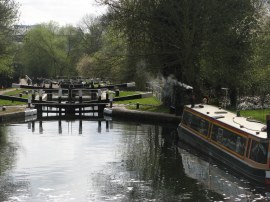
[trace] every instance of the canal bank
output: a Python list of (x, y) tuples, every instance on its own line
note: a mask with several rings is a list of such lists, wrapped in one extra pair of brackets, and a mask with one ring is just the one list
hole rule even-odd
[(156, 122), (163, 123), (175, 124), (179, 124), (181, 120), (181, 118), (182, 117), (171, 114), (154, 112), (143, 111), (135, 110), (130, 110), (124, 107), (120, 106), (116, 106), (112, 108), (105, 108), (104, 110), (104, 114), (107, 115), (114, 117), (119, 118), (130, 120), (134, 120), (147, 121), (154, 123)]
[(0, 116), (0, 123), (15, 122), (22, 120), (24, 120), (29, 117), (34, 116), (37, 114), (37, 110), (36, 109), (32, 109), (28, 108), (25, 106), (3, 106), (1, 107)]
[[(112, 108), (105, 108), (104, 111), (104, 115), (108, 115), (112, 117), (123, 119), (132, 120), (136, 121), (137, 120), (151, 122), (167, 123), (174, 124), (179, 124), (181, 120), (181, 117), (170, 114), (153, 112), (143, 111), (134, 110), (130, 110), (124, 107), (120, 106), (116, 106)], [(25, 106), (6, 106), (4, 110), (2, 109), (1, 108), (0, 115), (0, 123), (7, 122), (13, 122), (17, 120), (21, 120), (24, 119), (29, 116), (36, 115), (36, 109), (30, 109)]]

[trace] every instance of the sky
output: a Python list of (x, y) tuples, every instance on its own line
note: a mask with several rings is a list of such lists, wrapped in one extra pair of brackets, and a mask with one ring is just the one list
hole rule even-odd
[(106, 12), (106, 8), (104, 6), (100, 6), (93, 0), (16, 0), (19, 4), (20, 19), (19, 22), (22, 25), (32, 25), (42, 23), (47, 23), (50, 21), (54, 21), (58, 23), (62, 26), (69, 24), (76, 25), (81, 21), (83, 17), (90, 14), (96, 16), (100, 15)]

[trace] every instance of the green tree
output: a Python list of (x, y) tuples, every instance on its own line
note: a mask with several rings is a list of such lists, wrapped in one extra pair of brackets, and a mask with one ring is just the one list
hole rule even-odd
[(252, 1), (246, 0), (230, 0), (225, 2), (212, 1), (207, 8), (207, 15), (208, 17), (207, 26), (204, 33), (204, 39), (202, 56), (200, 61), (203, 75), (202, 78), (213, 87), (228, 87), (230, 90), (231, 105), (236, 106), (237, 87), (241, 89), (244, 77), (242, 73), (251, 67), (249, 62), (252, 55), (252, 42), (256, 28), (257, 21), (256, 16), (257, 11)]
[(114, 23), (112, 24), (124, 33), (128, 41), (128, 45), (127, 49), (130, 63), (129, 67), (133, 69), (138, 61), (144, 60), (148, 71), (153, 72), (161, 72), (166, 77), (172, 74), (179, 80), (192, 86), (200, 92), (202, 83), (206, 83), (213, 88), (219, 85), (231, 88), (231, 101), (235, 101), (236, 93), (236, 88), (239, 84), (242, 72), (249, 67), (249, 61), (251, 53), (251, 43), (257, 21), (256, 8), (256, 0), (231, 0), (224, 2), (213, 0), (209, 1), (195, 0), (162, 0), (158, 1), (154, 0), (122, 0), (116, 1), (110, 0), (106, 0), (102, 3), (109, 5), (111, 9), (108, 16)]
[(270, 19), (266, 14), (261, 20), (259, 25), (260, 25), (259, 29), (257, 29), (257, 36), (253, 41), (253, 56), (251, 60), (252, 68), (251, 68), (245, 72), (245, 74), (248, 79), (245, 80), (245, 85), (249, 91), (250, 94), (260, 96), (261, 102), (262, 107), (264, 107), (264, 103), (267, 95), (269, 93), (270, 87), (270, 60), (269, 56), (270, 52), (269, 53), (270, 47), (270, 29), (269, 27), (270, 23)]
[(109, 79), (110, 81), (119, 82), (126, 81), (123, 75), (123, 71), (125, 64), (126, 48), (126, 44), (125, 37), (121, 33), (117, 32), (110, 27), (107, 27), (107, 29), (103, 31), (101, 38), (101, 45), (99, 49), (91, 54), (85, 55), (81, 58), (80, 62), (77, 65), (77, 70), (81, 76), (97, 77)]
[(26, 70), (26, 73), (33, 77), (55, 77), (59, 75), (70, 75), (75, 74), (72, 67), (71, 63), (72, 59), (72, 53), (74, 53), (73, 46), (74, 42), (73, 36), (77, 34), (72, 27), (60, 28), (56, 23), (50, 22), (52, 23), (37, 25), (29, 31), (26, 35), (24, 40), (24, 44), (22, 50), (22, 62), (25, 66)]
[(13, 45), (12, 36), (13, 32), (13, 28), (12, 26), (17, 19), (18, 7), (17, 3), (15, 1), (11, 0), (1, 0), (0, 3), (0, 85), (7, 85), (7, 80), (11, 78), (12, 78), (13, 72), (12, 59)]

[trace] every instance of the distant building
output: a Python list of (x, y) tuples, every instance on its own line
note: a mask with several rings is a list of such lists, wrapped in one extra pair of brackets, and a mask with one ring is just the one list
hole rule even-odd
[(14, 25), (14, 40), (17, 42), (22, 42), (24, 37), (29, 30), (31, 29), (36, 25)]

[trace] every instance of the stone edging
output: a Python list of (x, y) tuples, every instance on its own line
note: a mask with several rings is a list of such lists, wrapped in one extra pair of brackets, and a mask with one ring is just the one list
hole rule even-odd
[(170, 114), (160, 113), (150, 112), (134, 110), (129, 110), (123, 107), (115, 107), (111, 108), (105, 108), (104, 110), (104, 114), (107, 115), (114, 117), (121, 118), (136, 120), (147, 121), (153, 122), (164, 123), (179, 124), (181, 120), (181, 117)]
[(19, 111), (7, 113), (0, 115), (0, 123), (13, 122), (19, 120), (25, 119), (26, 117), (33, 116), (37, 114), (37, 110), (35, 109), (24, 109), (23, 111)]

